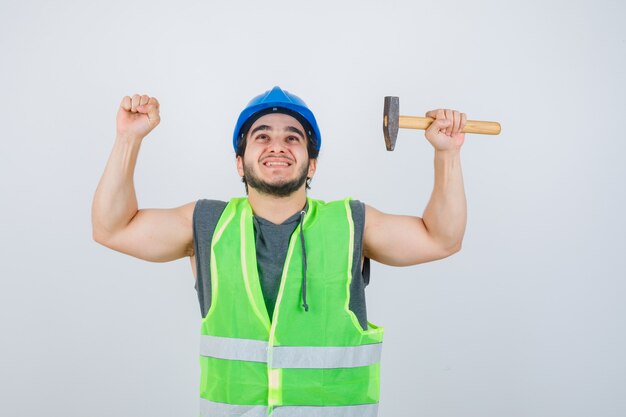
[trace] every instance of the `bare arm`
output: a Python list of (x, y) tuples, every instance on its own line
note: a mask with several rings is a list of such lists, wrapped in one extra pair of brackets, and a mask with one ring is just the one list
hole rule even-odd
[(195, 201), (173, 209), (138, 209), (133, 179), (137, 157), (143, 138), (159, 123), (158, 102), (155, 98), (135, 95), (132, 99), (127, 96), (122, 100), (117, 118), (117, 134), (113, 149), (95, 193), (92, 205), (92, 234), (95, 241), (114, 250), (142, 259), (157, 262), (163, 262), (193, 255), (192, 217)]
[(460, 160), (460, 149), (464, 140), (464, 134), (459, 132), (464, 126), (466, 118), (463, 113), (439, 110), (428, 112), (427, 116), (436, 118), (427, 131), (426, 136), (435, 148), (435, 183), (431, 198), (422, 217), (386, 214), (366, 205), (364, 240), (364, 255), (385, 264), (397, 266), (407, 266), (444, 258), (460, 250), (466, 226), (467, 211)]

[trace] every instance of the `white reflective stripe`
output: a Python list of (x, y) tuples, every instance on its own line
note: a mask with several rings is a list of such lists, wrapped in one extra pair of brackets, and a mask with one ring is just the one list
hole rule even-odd
[(302, 347), (274, 346), (270, 364), (271, 368), (345, 368), (365, 366), (380, 362), (381, 357), (382, 343), (377, 343), (358, 346), (342, 347)]
[[(269, 365), (272, 368), (346, 368), (366, 366), (379, 363), (381, 359), (382, 343), (375, 343), (366, 345), (342, 347), (274, 346), (271, 350)], [(220, 359), (259, 362), (268, 363), (268, 342), (250, 339), (235, 338), (201, 335), (200, 355)]]
[(256, 362), (267, 362), (267, 355), (268, 343), (264, 341), (249, 339), (244, 339), (203, 335), (202, 334), (200, 346), (200, 355), (210, 357), (221, 359), (249, 361)]
[(274, 408), (271, 417), (376, 417), (378, 412), (378, 403), (370, 404), (347, 406), (281, 406)]
[(200, 417), (267, 417), (267, 406), (261, 405), (262, 406), (252, 405), (235, 405), (215, 402), (202, 398), (200, 400)]

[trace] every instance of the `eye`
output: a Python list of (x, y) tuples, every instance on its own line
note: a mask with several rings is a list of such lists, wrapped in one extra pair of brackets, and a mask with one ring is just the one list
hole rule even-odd
[(269, 137), (265, 134), (261, 134), (257, 135), (255, 139), (258, 140), (267, 140), (268, 138)]
[(289, 138), (288, 136), (288, 141), (293, 142), (299, 142), (300, 140), (300, 138), (295, 136), (290, 136)]

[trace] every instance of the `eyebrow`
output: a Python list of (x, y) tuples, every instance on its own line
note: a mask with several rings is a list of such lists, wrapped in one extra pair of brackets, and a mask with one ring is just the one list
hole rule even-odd
[[(303, 140), (305, 137), (303, 132), (299, 129), (293, 126), (287, 126), (284, 130), (300, 135)], [(255, 132), (262, 130), (268, 130), (272, 132), (273, 128), (267, 125), (259, 125), (250, 132), (250, 136), (254, 135)]]

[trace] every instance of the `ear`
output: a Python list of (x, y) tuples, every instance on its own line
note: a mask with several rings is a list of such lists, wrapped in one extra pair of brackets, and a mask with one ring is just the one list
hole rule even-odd
[(243, 161), (241, 156), (237, 156), (236, 159), (236, 163), (237, 171), (240, 177), (244, 177)]
[(318, 159), (310, 159), (309, 164), (308, 175), (306, 175), (310, 178), (313, 178), (314, 175), (316, 170), (317, 160)]

